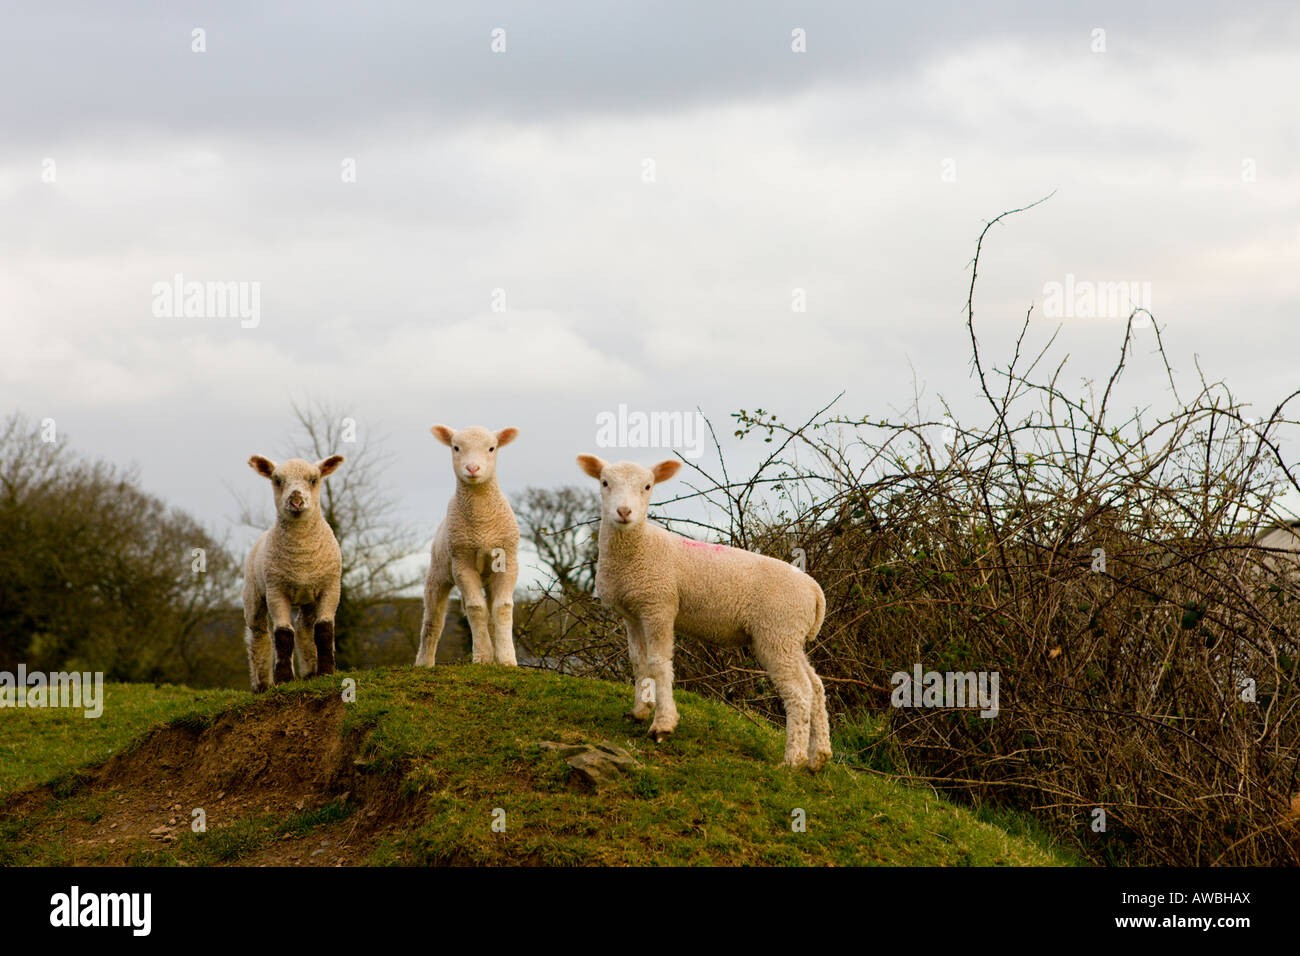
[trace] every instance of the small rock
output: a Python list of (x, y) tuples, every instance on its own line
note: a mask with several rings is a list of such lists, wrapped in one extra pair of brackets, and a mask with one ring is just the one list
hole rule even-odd
[(544, 740), (538, 742), (539, 747), (544, 750), (556, 751), (561, 756), (566, 758), (581, 753), (586, 752), (591, 746), (587, 744), (566, 744), (562, 742)]
[(595, 748), (621, 769), (626, 771), (636, 768), (639, 764), (628, 751), (607, 741), (601, 741), (596, 744)]
[(540, 741), (539, 746), (543, 749), (557, 752), (574, 771), (576, 775), (595, 790), (618, 780), (621, 774), (629, 772), (640, 765), (626, 750), (606, 741), (601, 741), (598, 745), (586, 744), (568, 744), (552, 741)]

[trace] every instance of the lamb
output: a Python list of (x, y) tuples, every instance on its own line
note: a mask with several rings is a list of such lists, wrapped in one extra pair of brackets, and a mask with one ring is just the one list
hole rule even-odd
[(448, 598), (453, 585), (459, 588), (472, 639), (472, 658), (475, 663), (517, 664), (513, 638), (513, 594), (518, 575), (518, 526), (511, 507), (499, 487), (496, 477), (497, 450), (514, 440), (519, 431), (512, 427), (495, 432), (476, 426), (455, 431), (443, 425), (433, 425), (430, 432), (451, 450), (457, 488), (434, 538), (424, 595), (424, 612), (415, 666), (434, 666), (438, 641), (443, 629)]
[(630, 462), (608, 463), (593, 455), (580, 455), (577, 460), (584, 473), (601, 481), (602, 505), (596, 581), (597, 595), (624, 619), (635, 680), (634, 704), (629, 716), (637, 721), (652, 717), (648, 734), (658, 743), (673, 732), (679, 720), (672, 693), (672, 659), (675, 627), (689, 635), (726, 646), (750, 646), (782, 697), (787, 717), (784, 765), (820, 770), (832, 756), (824, 687), (805, 655), (805, 642), (816, 637), (825, 617), (825, 595), (813, 578), (780, 560), (735, 548), (688, 539), (646, 521), (653, 486), (671, 478), (681, 466), (677, 460), (664, 461), (649, 469)]
[[(320, 508), (321, 480), (335, 471), (345, 458), (336, 454), (313, 464), (295, 457), (279, 465), (257, 454), (248, 459), (251, 468), (272, 481), (276, 512), (276, 524), (257, 539), (246, 562), (243, 596), (252, 689), (255, 693), (293, 679), (293, 653), (296, 639), (305, 677), (334, 673), (334, 618), (341, 595), (341, 550)], [(267, 621), (274, 629), (274, 673), (271, 636)]]

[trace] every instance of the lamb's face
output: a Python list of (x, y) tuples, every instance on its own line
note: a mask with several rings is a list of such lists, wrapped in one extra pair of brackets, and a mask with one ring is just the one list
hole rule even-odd
[(516, 428), (508, 428), (493, 432), (485, 428), (474, 426), (454, 431), (442, 425), (434, 425), (431, 430), (435, 437), (451, 448), (454, 473), (458, 481), (470, 487), (490, 482), (495, 476), (498, 450), (515, 438), (518, 432)]
[(323, 478), (334, 471), (344, 460), (342, 456), (334, 455), (315, 464), (296, 458), (277, 464), (261, 456), (253, 456), (249, 461), (250, 466), (260, 474), (271, 479), (277, 515), (289, 521), (299, 521), (312, 514), (319, 513), (321, 488)]
[(602, 520), (617, 530), (629, 530), (637, 528), (645, 523), (654, 485), (671, 477), (681, 468), (679, 461), (664, 461), (650, 469), (631, 462), (608, 463), (594, 456), (584, 455), (578, 458), (579, 465), (588, 475), (601, 481)]
[(651, 470), (631, 462), (620, 462), (606, 465), (601, 474), (602, 520), (610, 521), (615, 528), (633, 528), (645, 523), (655, 478)]

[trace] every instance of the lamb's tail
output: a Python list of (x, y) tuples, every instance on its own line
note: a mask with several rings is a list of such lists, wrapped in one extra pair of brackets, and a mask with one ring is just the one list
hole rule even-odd
[(807, 636), (807, 642), (811, 642), (818, 634), (824, 621), (826, 609), (826, 605), (824, 593), (820, 586), (814, 582), (816, 603), (815, 620)]

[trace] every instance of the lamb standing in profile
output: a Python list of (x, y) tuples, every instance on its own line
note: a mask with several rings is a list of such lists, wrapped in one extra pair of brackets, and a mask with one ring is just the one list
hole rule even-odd
[(496, 479), (497, 451), (518, 436), (516, 427), (495, 432), (476, 426), (455, 431), (440, 424), (430, 429), (437, 439), (451, 448), (457, 488), (434, 538), (424, 596), (424, 612), (415, 666), (434, 666), (437, 644), (443, 628), (449, 594), (453, 585), (460, 589), (463, 610), (471, 629), (473, 662), (517, 665), (513, 637), (513, 594), (518, 575), (518, 527), (513, 512)]
[[(341, 553), (337, 542), (320, 509), (321, 481), (345, 461), (342, 455), (333, 455), (313, 465), (301, 459), (291, 459), (279, 465), (256, 454), (249, 459), (249, 466), (272, 482), (276, 512), (276, 524), (257, 539), (246, 562), (243, 596), (252, 688), (256, 692), (293, 679), (293, 654), (295, 641), (304, 666), (304, 677), (334, 673), (334, 619), (340, 597), (341, 577)], [(274, 629), (274, 663), (268, 622)]]
[(633, 719), (644, 720), (653, 715), (648, 734), (658, 742), (671, 735), (679, 720), (672, 693), (672, 661), (675, 627), (695, 637), (726, 646), (750, 646), (781, 695), (787, 717), (784, 765), (820, 770), (832, 755), (823, 685), (805, 656), (805, 643), (817, 635), (825, 614), (825, 595), (813, 578), (780, 560), (735, 548), (691, 540), (646, 521), (652, 486), (674, 476), (681, 462), (666, 460), (649, 469), (630, 462), (609, 463), (589, 454), (576, 459), (586, 474), (601, 481), (602, 511), (598, 541), (597, 594), (625, 619), (635, 680)]

